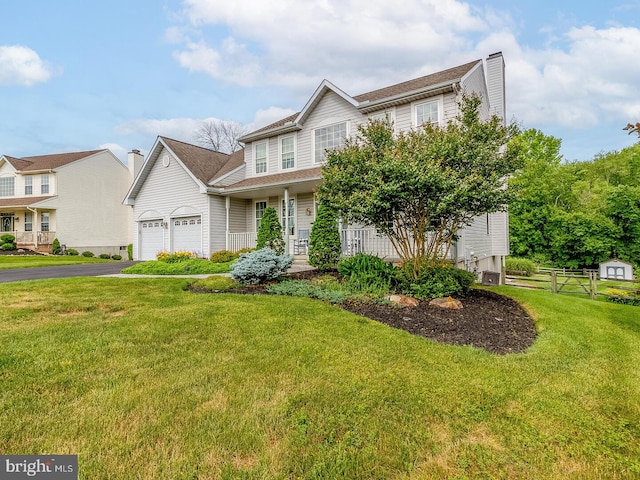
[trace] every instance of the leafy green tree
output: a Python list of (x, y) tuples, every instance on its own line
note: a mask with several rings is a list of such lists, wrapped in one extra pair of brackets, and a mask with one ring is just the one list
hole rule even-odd
[(267, 207), (262, 216), (258, 232), (257, 243), (257, 249), (261, 249), (266, 247), (275, 251), (278, 256), (284, 254), (285, 244), (283, 237), (282, 227), (279, 221), (275, 208), (271, 207)]
[(616, 245), (613, 252), (613, 256), (640, 265), (640, 186), (619, 185), (610, 189), (607, 194), (606, 199), (605, 212), (607, 216), (616, 226), (619, 233), (616, 239)]
[(313, 223), (310, 234), (309, 255), (309, 263), (321, 270), (328, 270), (336, 267), (341, 254), (341, 241), (338, 226), (337, 217), (332, 209), (320, 203), (316, 219)]
[(422, 129), (394, 134), (388, 122), (372, 122), (359, 128), (355, 139), (348, 140), (343, 148), (328, 152), (327, 161), (323, 168), (323, 181), (318, 190), (320, 199), (346, 221), (375, 227), (379, 233), (387, 236), (402, 259), (414, 266), (413, 274), (417, 277), (422, 268), (442, 265), (461, 229), (471, 223), (477, 215), (503, 210), (510, 197), (503, 180), (520, 166), (518, 142), (510, 142), (518, 133), (517, 125), (504, 126), (499, 118), (494, 116), (485, 121), (480, 120), (480, 98), (476, 96), (464, 96), (459, 103), (459, 115), (445, 126), (425, 125)]

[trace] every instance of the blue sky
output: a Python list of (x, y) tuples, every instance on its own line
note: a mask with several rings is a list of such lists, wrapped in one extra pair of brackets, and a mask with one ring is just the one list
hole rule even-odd
[(194, 132), (205, 119), (233, 120), (253, 129), (300, 110), (324, 77), (352, 95), (444, 69), (502, 51), (506, 62), (508, 116), (527, 128), (537, 128), (563, 140), (562, 153), (567, 160), (589, 160), (602, 151), (618, 150), (635, 143), (622, 129), (629, 121), (640, 121), (640, 0), (526, 2), (522, 1), (382, 0), (114, 0), (107, 2), (26, 0), (3, 3), (0, 39), (0, 153), (18, 157), (109, 147), (122, 161), (133, 147), (147, 154), (158, 134), (194, 143)]

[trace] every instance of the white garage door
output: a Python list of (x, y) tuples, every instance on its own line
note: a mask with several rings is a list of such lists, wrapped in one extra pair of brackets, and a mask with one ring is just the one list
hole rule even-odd
[(201, 216), (190, 216), (192, 217), (174, 218), (171, 220), (172, 230), (172, 251), (187, 251), (196, 253), (198, 255), (202, 255), (202, 239)]
[(139, 260), (155, 260), (157, 253), (163, 250), (163, 234), (162, 219), (157, 219), (155, 220), (143, 221), (139, 222), (140, 248)]

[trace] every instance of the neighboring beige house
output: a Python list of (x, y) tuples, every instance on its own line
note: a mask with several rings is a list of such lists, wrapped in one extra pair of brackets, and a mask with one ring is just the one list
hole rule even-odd
[(108, 150), (88, 151), (18, 158), (3, 155), (0, 159), (0, 234), (9, 233), (15, 236), (19, 248), (26, 248), (48, 253), (55, 238), (68, 248), (75, 248), (80, 252), (88, 250), (97, 255), (104, 253), (126, 255), (126, 247), (130, 240), (131, 211), (121, 203), (134, 174)]
[[(496, 53), (484, 60), (478, 60), (433, 74), (356, 96), (351, 96), (327, 80), (321, 83), (301, 111), (242, 137), (245, 148), (232, 155), (226, 155), (159, 136), (123, 203), (134, 206), (134, 258), (151, 259), (159, 251), (192, 250), (205, 257), (220, 249), (237, 250), (255, 245), (257, 228), (264, 209), (271, 205), (279, 212), (289, 250), (293, 253), (305, 253), (304, 245), (315, 217), (317, 206), (314, 193), (320, 181), (325, 149), (341, 146), (346, 138), (355, 133), (358, 126), (373, 118), (391, 118), (397, 131), (418, 128), (427, 121), (443, 125), (458, 114), (457, 102), (463, 92), (479, 94), (483, 100), (481, 108), (484, 116), (496, 114), (505, 119), (504, 64), (502, 54)], [(496, 213), (480, 217), (464, 231), (452, 256), (460, 266), (480, 272), (484, 270), (500, 271), (503, 256), (508, 254), (507, 213)], [(342, 225), (343, 251), (346, 255), (364, 251), (392, 258), (396, 257), (388, 239), (378, 237), (374, 230)]]

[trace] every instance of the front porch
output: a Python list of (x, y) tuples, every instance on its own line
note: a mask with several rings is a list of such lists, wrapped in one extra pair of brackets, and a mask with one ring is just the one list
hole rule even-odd
[(43, 253), (51, 253), (53, 241), (56, 237), (56, 232), (48, 231), (13, 231), (11, 232), (1, 232), (4, 233), (8, 233), (12, 235), (16, 238), (16, 243), (18, 248), (31, 250)]

